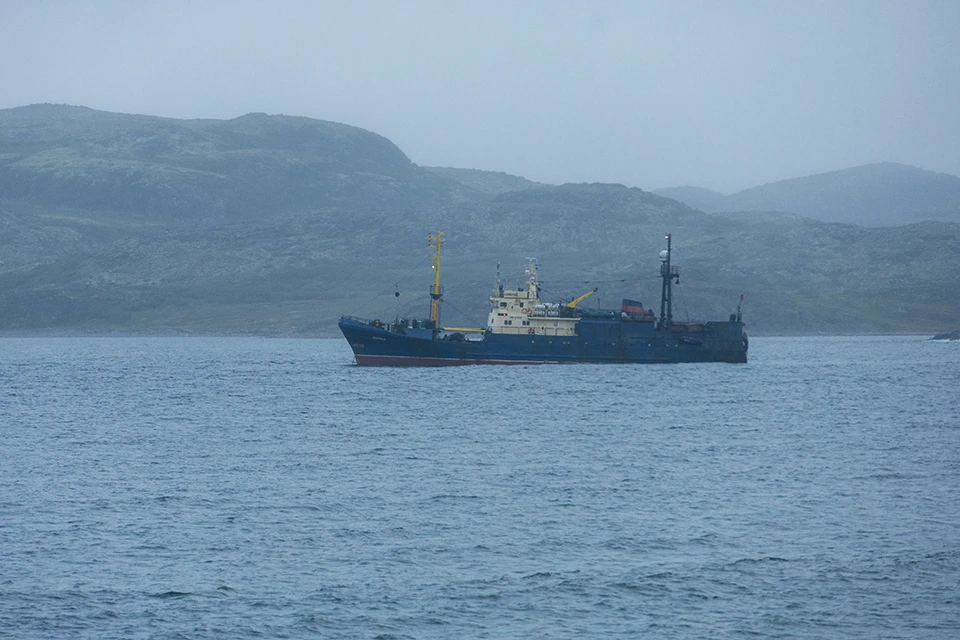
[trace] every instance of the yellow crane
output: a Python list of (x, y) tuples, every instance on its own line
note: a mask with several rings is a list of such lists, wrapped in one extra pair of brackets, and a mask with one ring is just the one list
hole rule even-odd
[(572, 309), (576, 308), (577, 304), (585, 299), (590, 296), (599, 289), (595, 287), (594, 289), (582, 295), (577, 298), (566, 304), (566, 308)]
[(441, 248), (443, 241), (443, 232), (438, 230), (436, 236), (429, 234), (429, 244), (430, 248), (435, 249), (435, 253), (432, 257), (435, 280), (430, 292), (431, 304), (430, 318), (435, 328), (439, 328), (439, 304), (442, 298), (442, 289), (440, 283), (440, 272)]

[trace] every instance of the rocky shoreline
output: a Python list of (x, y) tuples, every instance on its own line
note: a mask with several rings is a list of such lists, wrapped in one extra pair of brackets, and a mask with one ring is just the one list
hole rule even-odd
[(955, 331), (944, 333), (940, 333), (933, 336), (930, 340), (939, 341), (956, 341), (960, 340), (960, 330), (953, 330)]

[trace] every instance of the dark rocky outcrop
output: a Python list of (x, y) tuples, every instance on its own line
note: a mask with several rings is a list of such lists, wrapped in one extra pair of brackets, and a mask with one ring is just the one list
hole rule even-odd
[(939, 333), (933, 336), (930, 340), (941, 341), (955, 341), (960, 340), (960, 330), (955, 330), (951, 332)]

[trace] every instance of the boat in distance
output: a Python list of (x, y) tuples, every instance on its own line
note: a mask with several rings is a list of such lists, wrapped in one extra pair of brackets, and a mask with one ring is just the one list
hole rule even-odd
[(672, 315), (672, 284), (679, 281), (679, 268), (671, 264), (671, 236), (666, 234), (667, 248), (660, 253), (661, 305), (659, 317), (634, 300), (624, 299), (619, 309), (583, 309), (576, 305), (597, 289), (565, 304), (541, 302), (536, 261), (530, 261), (525, 288), (505, 289), (498, 280), (490, 299), (490, 308), (486, 328), (441, 328), (439, 322), (439, 306), (443, 296), (440, 281), (440, 253), (444, 232), (429, 236), (435, 278), (430, 292), (431, 308), (429, 319), (396, 319), (392, 322), (344, 316), (339, 319), (339, 327), (352, 349), (358, 365), (383, 366), (441, 366), (487, 364), (615, 363), (747, 362), (748, 341), (738, 304), (737, 311), (726, 320), (701, 322), (674, 322)]

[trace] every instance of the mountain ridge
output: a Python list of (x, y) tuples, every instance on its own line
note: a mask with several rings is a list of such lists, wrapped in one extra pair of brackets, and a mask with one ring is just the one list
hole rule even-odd
[(678, 313), (701, 319), (726, 317), (745, 293), (748, 324), (752, 333), (927, 332), (954, 324), (960, 304), (960, 224), (928, 223), (872, 229), (780, 213), (710, 214), (649, 191), (613, 183), (543, 185), (501, 172), (418, 166), (386, 138), (358, 128), (306, 118), (252, 114), (225, 121), (196, 121), (44, 107), (13, 114), (0, 109), (0, 332), (216, 334), (335, 335), (338, 315), (422, 316), (429, 302), (426, 234), (444, 229), (444, 314), (459, 326), (484, 322), (487, 296), (499, 262), (506, 280), (522, 276), (525, 256), (540, 257), (547, 296), (568, 300), (599, 284), (602, 288), (589, 302), (618, 307), (620, 298), (658, 298), (657, 259), (665, 232), (673, 232), (677, 263), (683, 268)]
[(788, 179), (753, 187), (728, 195), (696, 187), (675, 187), (655, 190), (660, 194), (680, 200), (692, 206), (711, 213), (734, 211), (780, 211), (798, 214), (828, 222), (836, 222), (866, 226), (893, 226), (929, 220), (960, 223), (960, 177), (893, 162), (879, 162), (834, 171)]

